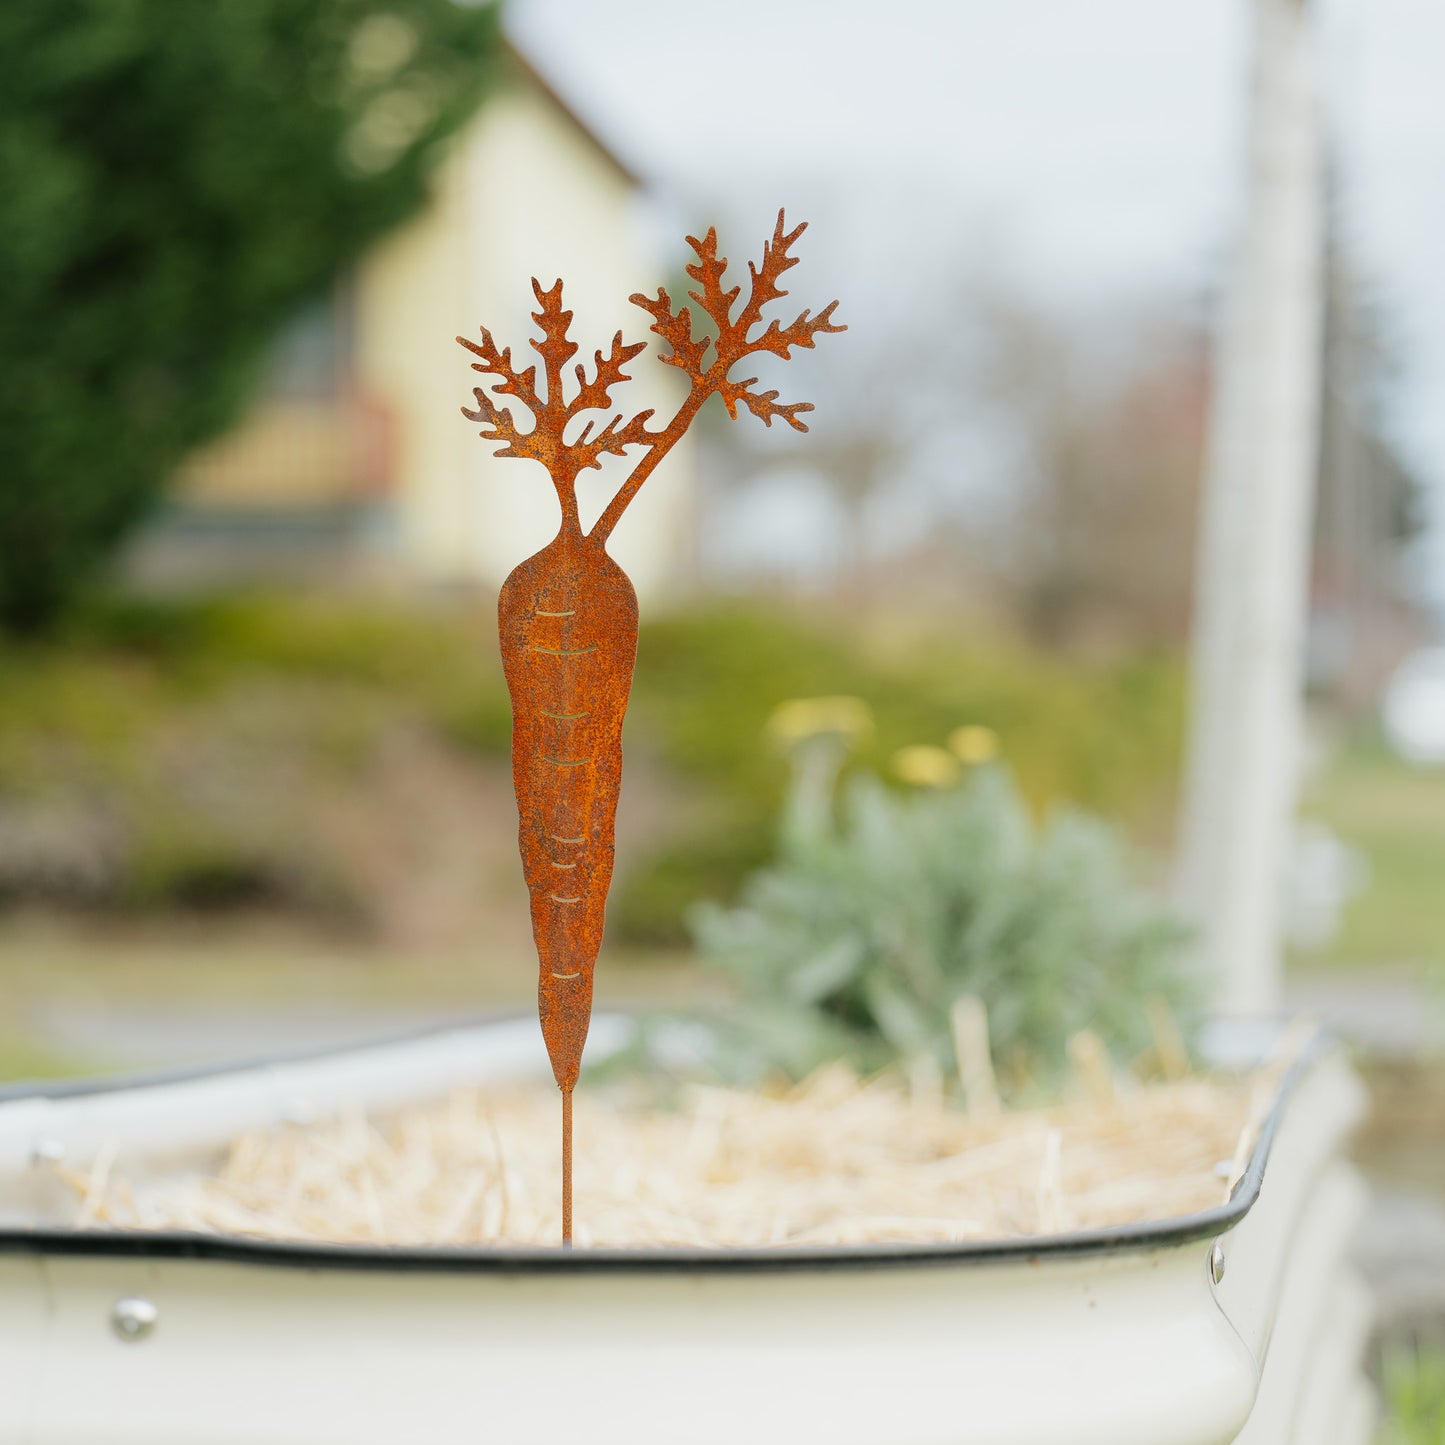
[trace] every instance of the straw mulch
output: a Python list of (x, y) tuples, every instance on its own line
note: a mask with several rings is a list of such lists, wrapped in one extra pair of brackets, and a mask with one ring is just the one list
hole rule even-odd
[[(845, 1067), (832, 1065), (785, 1092), (763, 1093), (692, 1086), (668, 1109), (622, 1093), (582, 1089), (576, 1097), (576, 1239), (580, 1245), (789, 1246), (1021, 1237), (1176, 1216), (1220, 1204), (1245, 1164), (1274, 1084), (1268, 1073), (1236, 1080), (1197, 1078), (1119, 1087), (1098, 1075), (1076, 1100), (1041, 1110), (963, 1109), (946, 1103), (937, 1081), (861, 1080)], [(77, 1223), (115, 1227), (181, 1229), (282, 1239), (411, 1245), (552, 1245), (559, 1239), (558, 1096), (552, 1088), (471, 1091), (375, 1120), (356, 1114), (307, 1127), (285, 1126), (240, 1136), (214, 1173), (142, 1179), (102, 1157), (84, 1174), (59, 1170), (77, 1190)]]

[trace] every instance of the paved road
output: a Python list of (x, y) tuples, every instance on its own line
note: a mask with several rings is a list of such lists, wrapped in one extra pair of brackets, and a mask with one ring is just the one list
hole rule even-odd
[(269, 1005), (82, 1003), (72, 1001), (32, 1005), (26, 1014), (30, 1035), (63, 1058), (94, 1062), (106, 1071), (126, 1071), (243, 1061), (266, 1055), (329, 1050), (499, 1014), (441, 1006), (326, 1004)]
[[(1395, 1139), (1389, 1175), (1373, 1176), (1374, 1198), (1355, 1252), (1358, 1263), (1375, 1294), (1378, 1324), (1383, 1332), (1445, 1327), (1445, 1193), (1440, 1189), (1441, 1171), (1431, 1160), (1445, 1156), (1445, 1108), (1435, 1118), (1427, 1108), (1411, 1111), (1411, 1137)], [(1362, 1059), (1393, 1065), (1420, 1058), (1445, 1058), (1445, 996), (1412, 976), (1374, 973), (1326, 975), (1290, 981), (1287, 1010), (1315, 1015), (1357, 1048)]]
[(1445, 989), (1434, 988), (1412, 973), (1372, 972), (1313, 975), (1289, 980), (1284, 1009), (1289, 1013), (1306, 1013), (1322, 1019), (1342, 1037), (1374, 1056), (1395, 1059), (1445, 1054)]

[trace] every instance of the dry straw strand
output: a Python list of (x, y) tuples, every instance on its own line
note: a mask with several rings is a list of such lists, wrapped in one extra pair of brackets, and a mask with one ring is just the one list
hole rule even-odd
[[(624, 1091), (579, 1094), (578, 1244), (745, 1247), (1018, 1237), (1170, 1217), (1219, 1203), (1218, 1161), (1229, 1158), (1236, 1179), (1251, 1151), (1279, 1067), (1245, 1078), (1188, 1078), (1104, 1093), (1106, 1061), (1086, 1040), (1075, 1063), (1092, 1087), (1053, 1108), (1028, 1110), (960, 1109), (945, 1102), (931, 1077), (859, 1079), (847, 1066), (832, 1065), (787, 1090), (748, 1092), (692, 1085), (670, 1109)], [(474, 1090), (372, 1119), (354, 1110), (336, 1119), (248, 1132), (210, 1169), (154, 1175), (123, 1167), (104, 1149), (87, 1171), (56, 1169), (77, 1194), (76, 1224), (127, 1228), (174, 1228), (278, 1238), (406, 1245), (545, 1245), (557, 1240), (555, 1093), (548, 1087)]]

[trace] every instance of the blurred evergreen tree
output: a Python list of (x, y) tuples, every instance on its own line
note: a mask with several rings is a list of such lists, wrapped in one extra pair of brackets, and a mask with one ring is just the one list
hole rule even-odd
[(0, 15), (0, 362), (0, 625), (31, 631), (48, 621), (151, 506), (184, 454), (225, 427), (243, 405), (278, 325), (371, 242), (419, 206), (439, 142), (473, 111), (489, 84), (500, 45), (497, 8), (425, 0), (8, 0)]

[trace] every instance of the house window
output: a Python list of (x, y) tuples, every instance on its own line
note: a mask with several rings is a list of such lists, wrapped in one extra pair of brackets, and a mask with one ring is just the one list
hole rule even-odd
[(337, 400), (344, 396), (349, 388), (350, 308), (344, 295), (335, 291), (312, 300), (299, 309), (274, 342), (266, 391), (273, 397), (299, 401)]

